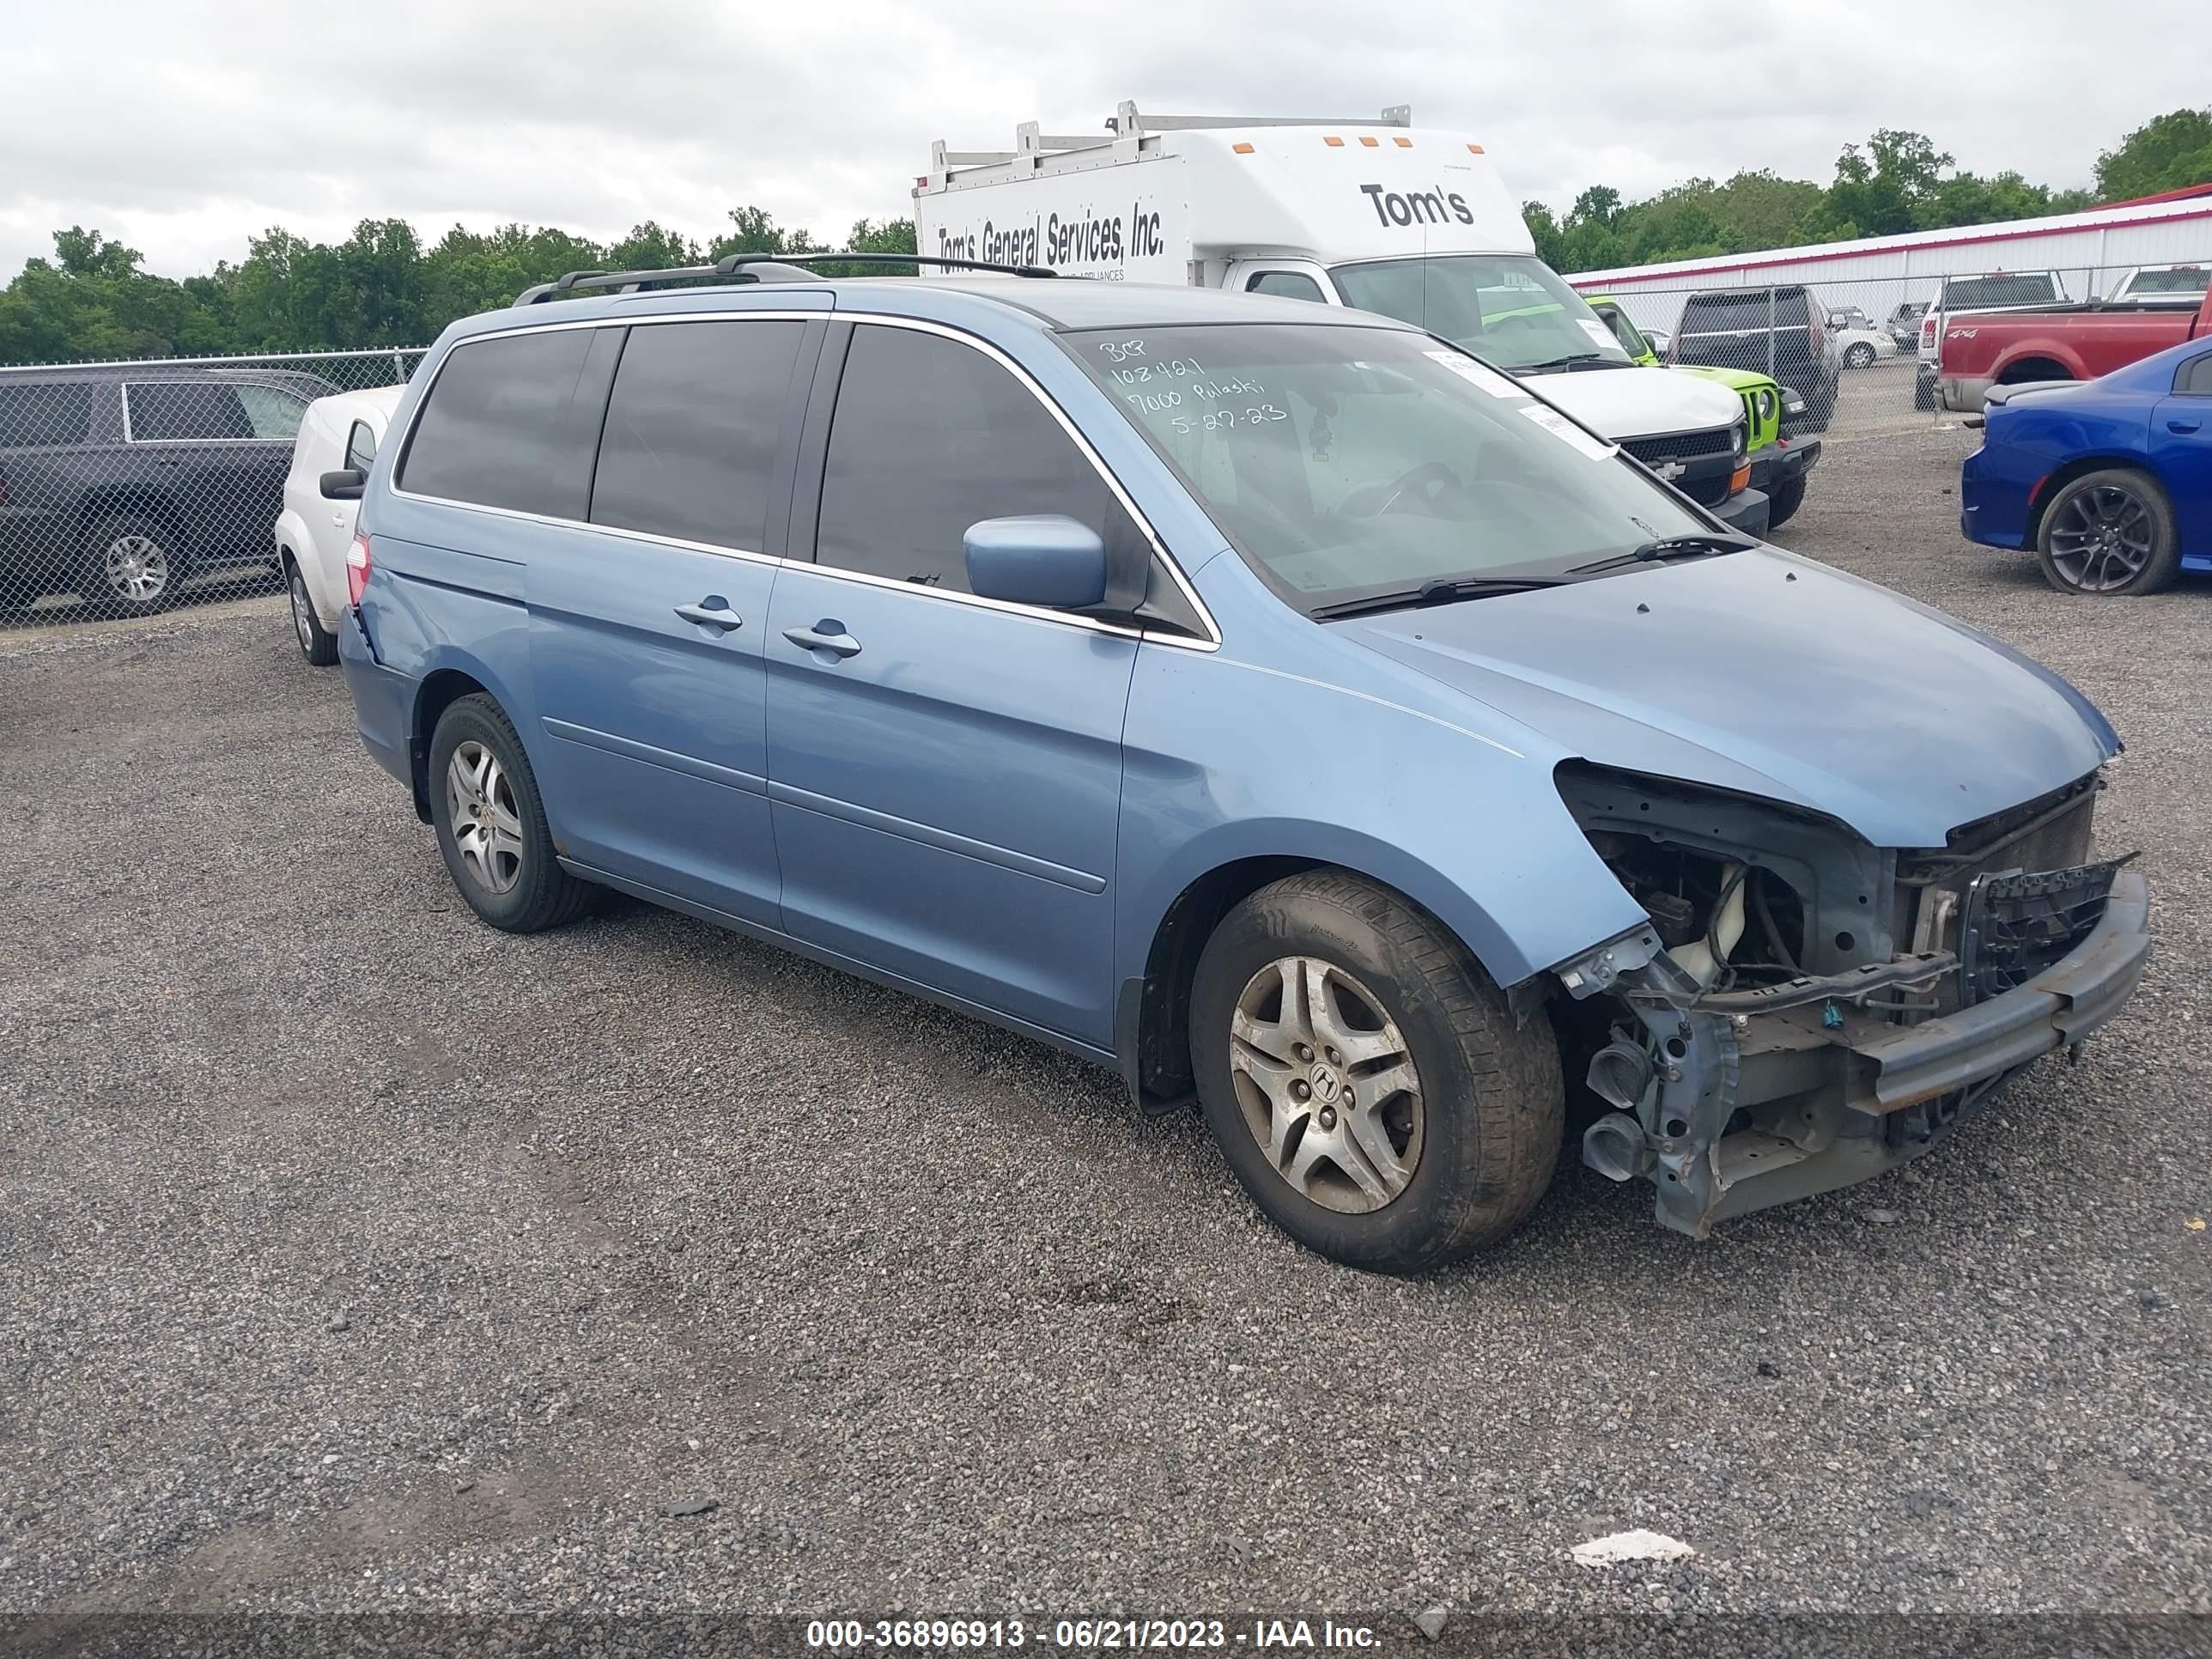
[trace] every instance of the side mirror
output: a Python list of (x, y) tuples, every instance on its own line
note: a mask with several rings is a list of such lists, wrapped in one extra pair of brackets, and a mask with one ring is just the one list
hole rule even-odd
[(325, 499), (335, 501), (359, 501), (364, 494), (366, 474), (358, 469), (343, 469), (324, 472), (319, 478), (319, 493)]
[(970, 590), (978, 596), (1018, 604), (1055, 609), (1083, 609), (1099, 605), (1105, 597), (1108, 574), (1106, 550), (1097, 532), (1060, 514), (989, 519), (970, 526), (963, 536), (965, 562)]
[(1671, 334), (1668, 330), (1645, 330), (1644, 336), (1647, 343), (1656, 356), (1663, 358), (1668, 356), (1671, 346)]

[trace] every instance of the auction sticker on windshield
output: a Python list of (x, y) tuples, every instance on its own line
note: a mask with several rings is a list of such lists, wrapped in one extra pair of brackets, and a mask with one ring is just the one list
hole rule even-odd
[(1616, 452), (1616, 447), (1603, 443), (1548, 406), (1532, 402), (1518, 411), (1524, 416), (1588, 457), (1601, 460), (1610, 459)]
[(1426, 350), (1423, 355), (1435, 361), (1462, 379), (1495, 397), (1504, 398), (1524, 398), (1531, 395), (1508, 377), (1461, 353), (1442, 350)]

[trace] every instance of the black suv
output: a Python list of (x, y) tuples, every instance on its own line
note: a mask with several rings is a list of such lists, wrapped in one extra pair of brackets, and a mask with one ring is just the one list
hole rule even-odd
[(1832, 418), (1838, 395), (1842, 362), (1826, 325), (1829, 311), (1812, 289), (1801, 284), (1724, 289), (1693, 294), (1686, 301), (1672, 344), (1673, 361), (1682, 365), (1735, 368), (1766, 374), (1802, 397), (1806, 416), (1786, 424), (1795, 430), (1825, 431)]
[(295, 435), (308, 403), (339, 389), (314, 374), (268, 368), (196, 368), (151, 363), (142, 366), (0, 371), (0, 606), (25, 605), (46, 594), (72, 592), (103, 615), (147, 614), (173, 600), (189, 574), (222, 565), (268, 561)]

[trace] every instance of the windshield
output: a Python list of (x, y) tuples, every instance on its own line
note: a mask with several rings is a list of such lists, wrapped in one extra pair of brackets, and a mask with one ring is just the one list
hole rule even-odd
[(1947, 282), (1942, 293), (1942, 307), (1949, 312), (1968, 307), (2046, 303), (2057, 299), (2056, 284), (2048, 274), (2017, 274), (1972, 278)]
[(1639, 358), (1646, 355), (1656, 355), (1649, 341), (1642, 336), (1634, 325), (1617, 306), (1608, 302), (1592, 307), (1613, 334), (1617, 341), (1632, 357)]
[(2127, 291), (2131, 296), (2156, 295), (2191, 296), (2205, 295), (2212, 274), (2202, 268), (2178, 268), (2170, 270), (2138, 271), (2129, 282)]
[(1500, 374), (1419, 333), (1320, 322), (1314, 325), (1194, 325), (1060, 336), (1086, 371), (1114, 397), (1248, 560), (1303, 610), (1410, 589), (1454, 578), (1545, 579), (1660, 538), (1711, 533), (1711, 525), (1597, 439)]
[(1566, 367), (1577, 359), (1625, 365), (1630, 357), (1587, 303), (1538, 258), (1522, 256), (1437, 256), (1337, 265), (1330, 272), (1345, 304), (1406, 321), (1444, 337), (1510, 371)]

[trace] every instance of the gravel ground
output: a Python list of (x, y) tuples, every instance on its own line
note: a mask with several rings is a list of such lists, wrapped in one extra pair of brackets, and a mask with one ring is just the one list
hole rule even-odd
[[(2100, 819), (2109, 846), (2142, 848), (2160, 945), (2143, 990), (2076, 1069), (2045, 1060), (1940, 1152), (1876, 1183), (1735, 1222), (1704, 1244), (1657, 1229), (1647, 1199), (1569, 1164), (1526, 1231), (1475, 1266), (1413, 1284), (1366, 1279), (1304, 1255), (1259, 1220), (1194, 1120), (1141, 1121), (1109, 1078), (1032, 1044), (672, 915), (628, 904), (562, 934), (514, 939), (471, 920), (398, 790), (359, 749), (340, 678), (301, 665), (278, 608), (0, 640), (0, 1608), (66, 1614), (125, 1607), (1080, 1612), (1370, 1609), (2212, 1609), (2211, 1234), (2208, 1030), (2207, 586), (2127, 604), (2064, 601), (2023, 560), (1961, 544), (1952, 491), (1968, 433), (1921, 433), (1832, 445), (1802, 516), (1778, 539), (1954, 610), (2064, 672), (2109, 711), (2130, 743)], [(1695, 1547), (1676, 1566), (1580, 1567), (1571, 1546), (1644, 1526)]]

